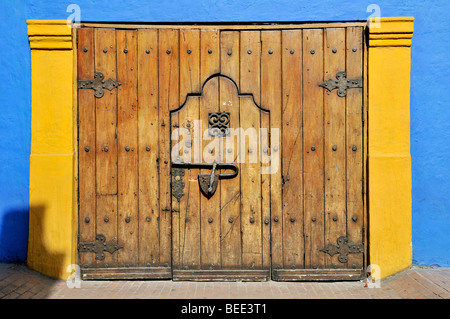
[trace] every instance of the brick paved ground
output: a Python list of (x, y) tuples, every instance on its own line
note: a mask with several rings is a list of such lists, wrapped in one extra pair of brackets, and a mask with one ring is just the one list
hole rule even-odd
[(251, 282), (247, 283), (237, 282), (226, 283), (212, 282), (135, 281), (81, 281), (81, 288), (68, 288), (66, 281), (52, 279), (29, 269), (25, 265), (5, 264), (0, 264), (0, 299), (128, 299), (274, 299), (373, 299), (450, 299), (450, 268), (432, 268), (414, 267), (381, 281), (381, 288), (364, 288), (363, 282), (273, 282)]

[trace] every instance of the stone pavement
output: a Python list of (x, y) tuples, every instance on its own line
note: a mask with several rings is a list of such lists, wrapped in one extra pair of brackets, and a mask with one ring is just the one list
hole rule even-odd
[(413, 267), (381, 281), (380, 288), (370, 288), (364, 287), (364, 283), (359, 281), (347, 282), (204, 282), (143, 281), (82, 281), (79, 288), (69, 288), (65, 280), (58, 280), (50, 278), (29, 269), (25, 265), (9, 264), (0, 264), (0, 299), (450, 299), (450, 268), (438, 267)]

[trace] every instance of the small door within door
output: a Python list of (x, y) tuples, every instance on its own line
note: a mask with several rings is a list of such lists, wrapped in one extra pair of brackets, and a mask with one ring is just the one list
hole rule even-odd
[(264, 205), (262, 194), (263, 185), (269, 175), (260, 173), (270, 167), (262, 162), (268, 162), (268, 127), (262, 127), (269, 124), (269, 112), (256, 105), (251, 94), (241, 94), (234, 80), (227, 76), (216, 74), (207, 79), (200, 94), (188, 94), (186, 101), (179, 109), (171, 112), (171, 172), (172, 192), (173, 276), (174, 280), (267, 280), (270, 274), (269, 233), (269, 212)]

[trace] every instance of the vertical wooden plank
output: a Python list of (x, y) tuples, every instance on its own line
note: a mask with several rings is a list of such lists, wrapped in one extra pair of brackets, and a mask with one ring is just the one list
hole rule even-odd
[[(281, 58), (281, 31), (261, 31), (262, 50), (261, 57), (261, 106), (266, 109), (270, 109), (270, 124), (268, 117), (261, 116), (261, 127), (266, 128), (273, 130), (279, 130), (278, 140), (272, 139), (271, 165), (272, 167), (271, 174), (265, 174), (261, 176), (263, 197), (262, 195), (263, 221), (270, 218), (270, 211), (275, 212), (282, 212), (282, 181), (281, 154), (283, 147), (280, 140), (282, 133), (282, 121), (281, 98), (282, 87), (281, 84), (281, 71), (282, 67)], [(263, 249), (264, 259), (263, 263), (266, 269), (270, 264), (270, 229), (267, 224), (262, 223), (263, 235)], [(283, 255), (283, 250), (281, 246), (274, 249), (275, 259), (278, 258), (277, 254)], [(276, 223), (275, 228), (280, 225)], [(273, 136), (277, 136), (273, 131)]]
[(159, 30), (159, 44), (158, 48), (159, 66), (159, 123), (160, 127), (159, 140), (159, 157), (160, 209), (160, 262), (162, 266), (169, 267), (171, 264), (172, 251), (171, 250), (171, 214), (170, 163), (170, 143), (171, 139), (170, 132), (170, 116), (169, 111), (179, 107), (179, 30), (165, 29), (167, 30)]
[[(203, 131), (207, 132), (208, 126), (208, 112), (219, 112), (219, 82), (217, 77), (210, 80), (204, 86), (204, 81), (214, 74), (218, 73), (220, 69), (219, 32), (216, 30), (202, 30), (200, 33), (200, 66), (201, 72), (200, 76), (203, 87), (203, 94), (200, 100), (200, 120), (202, 121)], [(208, 199), (201, 195), (201, 261), (203, 269), (217, 269), (221, 267), (220, 261), (220, 183), (215, 195)], [(209, 150), (212, 149), (211, 157), (217, 161), (219, 157), (220, 153), (219, 149), (212, 146), (216, 137), (212, 137), (211, 141), (205, 140), (203, 146), (204, 154), (209, 154)], [(211, 170), (202, 169), (200, 174), (210, 174)], [(206, 138), (208, 133), (203, 133), (203, 137)]]
[[(119, 242), (117, 230), (117, 185), (118, 181), (117, 162), (117, 140), (116, 136), (117, 124), (117, 89), (110, 91), (104, 91), (103, 97), (96, 100), (96, 169), (97, 200), (96, 234), (102, 234), (106, 236), (106, 241), (112, 240)], [(111, 78), (121, 82), (117, 73), (116, 60), (116, 35), (115, 30), (107, 29), (95, 29), (95, 66), (96, 72), (103, 72), (105, 80)], [(107, 255), (105, 259), (96, 263), (99, 268), (107, 265), (117, 266), (117, 252), (112, 256)]]
[[(97, 194), (109, 195), (117, 193), (117, 142), (116, 138), (117, 116), (117, 90), (108, 91), (104, 89), (104, 94), (102, 98), (96, 100), (96, 176)], [(117, 80), (116, 63), (116, 40), (115, 31), (110, 29), (95, 29), (95, 68), (96, 72), (102, 72), (105, 80), (111, 78)]]
[[(347, 91), (346, 101), (347, 105), (347, 117), (346, 134), (347, 144), (346, 148), (347, 168), (347, 236), (350, 243), (359, 243), (363, 242), (363, 236), (362, 229), (364, 225), (363, 186), (363, 158), (364, 154), (363, 141), (363, 128), (362, 123), (363, 113), (363, 88), (355, 88)], [(349, 27), (347, 30), (346, 57), (347, 69), (347, 78), (363, 78), (363, 28), (359, 27)], [(363, 254), (349, 254), (348, 259), (348, 268), (363, 268)]]
[[(179, 269), (200, 269), (200, 194), (197, 177), (199, 173), (199, 169), (187, 169), (183, 178), (185, 185), (185, 194), (181, 199), (179, 207), (180, 212), (179, 215)], [(200, 30), (180, 30), (180, 104), (185, 101), (188, 93), (197, 93), (201, 91), (200, 74)], [(184, 143), (181, 151), (183, 159), (193, 162), (193, 151), (196, 147), (194, 139), (194, 122), (199, 119), (199, 103), (198, 98), (191, 98), (182, 109), (178, 112), (180, 128), (188, 130), (191, 139), (189, 144)]]
[(139, 213), (139, 266), (159, 266), (159, 191), (158, 160), (158, 136), (159, 132), (158, 113), (158, 30), (140, 29), (137, 31), (138, 43), (137, 57), (138, 59), (138, 132), (138, 150)]
[[(117, 239), (117, 228), (116, 224), (117, 220), (117, 203), (118, 205), (117, 195), (97, 195), (96, 201), (97, 219), (96, 217), (97, 230), (97, 234), (103, 234), (108, 242), (112, 240), (122, 245), (123, 240)], [(107, 252), (105, 254), (105, 259), (97, 261), (97, 267), (101, 268), (114, 267), (118, 267), (118, 256), (123, 248), (111, 254)]]
[(118, 79), (122, 84), (118, 89), (118, 128), (117, 130), (118, 140), (118, 232), (119, 244), (123, 246), (118, 255), (119, 266), (137, 266), (138, 260), (138, 167), (137, 131), (138, 125), (137, 100), (137, 50), (136, 31), (132, 30), (119, 30), (117, 33), (117, 67)]
[[(324, 134), (325, 138), (324, 145), (325, 171), (325, 245), (332, 244), (336, 244), (337, 238), (346, 234), (346, 192), (345, 133), (345, 114), (346, 110), (345, 99), (338, 96), (336, 90), (332, 91), (324, 90)], [(324, 31), (324, 80), (335, 78), (338, 71), (345, 71), (345, 57), (346, 37), (344, 28), (326, 28)], [(326, 268), (345, 268), (347, 265), (338, 261), (338, 254), (332, 256), (325, 254), (325, 264)]]
[(323, 29), (303, 29), (303, 131), (304, 141), (303, 145), (304, 189), (304, 199), (305, 219), (304, 223), (305, 239), (305, 268), (323, 268), (325, 258), (324, 253), (319, 250), (324, 247), (324, 198), (323, 137), (323, 89), (317, 85), (323, 82)]
[[(242, 265), (243, 269), (254, 268), (258, 269), (262, 268), (262, 264), (261, 201), (261, 184), (260, 163), (257, 159), (254, 163), (250, 163), (250, 158), (258, 151), (256, 146), (252, 153), (251, 157), (249, 150), (255, 144), (253, 139), (257, 139), (260, 126), (260, 112), (249, 98), (241, 98), (240, 105), (240, 125), (242, 129), (246, 131), (254, 129), (255, 136), (241, 136), (240, 142), (245, 147), (240, 147), (240, 151), (245, 153), (240, 155), (246, 160), (241, 164), (241, 221), (242, 243)], [(259, 105), (260, 101), (261, 77), (260, 61), (261, 55), (261, 37), (259, 31), (242, 31), (240, 42), (240, 89), (242, 93), (252, 93), (255, 101)]]
[[(284, 268), (304, 268), (303, 207), (303, 184), (302, 155), (303, 145), (302, 122), (302, 30), (284, 30), (282, 33), (282, 96), (283, 101), (282, 114), (282, 172), (283, 190), (282, 194), (283, 208), (283, 231), (282, 238), (276, 237), (272, 240), (280, 245), (282, 240), (283, 247), (283, 256)], [(277, 249), (274, 244), (272, 249)], [(293, 218), (293, 222), (289, 219)]]
[[(221, 201), (220, 205), (221, 219), (221, 253), (222, 267), (228, 269), (239, 269), (241, 265), (241, 245), (240, 216), (241, 194), (240, 190), (241, 174), (240, 172), (236, 178), (221, 181)], [(239, 32), (222, 32), (220, 42), (220, 70), (221, 74), (228, 76), (237, 84), (239, 77)], [(236, 86), (229, 80), (221, 78), (219, 83), (220, 87), (220, 112), (230, 112), (230, 128), (237, 129), (240, 127), (239, 110), (240, 103)], [(223, 162), (236, 164), (240, 171), (240, 163), (236, 160), (238, 151), (237, 144), (239, 140), (239, 132), (237, 138), (234, 138), (223, 145)]]
[[(78, 145), (79, 163), (79, 177), (78, 181), (79, 189), (79, 213), (78, 220), (79, 242), (91, 242), (95, 241), (96, 208), (95, 171), (96, 136), (95, 133), (95, 98), (92, 90), (78, 90), (78, 119), (79, 131), (78, 135), (79, 139)], [(78, 61), (77, 65), (78, 71), (78, 79), (85, 80), (94, 78), (94, 30), (90, 28), (82, 28), (78, 30), (78, 49), (77, 53)], [(79, 255), (79, 261), (80, 265), (95, 266), (95, 254), (84, 253)]]
[(260, 31), (240, 31), (240, 71), (239, 88), (241, 93), (247, 93), (252, 94), (256, 104), (260, 106), (261, 98), (260, 100), (261, 82), (261, 71), (260, 62), (261, 52)]

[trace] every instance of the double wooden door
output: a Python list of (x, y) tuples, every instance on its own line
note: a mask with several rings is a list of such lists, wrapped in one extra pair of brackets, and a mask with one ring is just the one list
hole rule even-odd
[(365, 258), (365, 207), (364, 192), (365, 150), (364, 105), (365, 66), (364, 27), (358, 24), (259, 27), (181, 26), (138, 27), (105, 25), (81, 27), (77, 33), (79, 174), (79, 261), (84, 279), (99, 278), (172, 278), (176, 280), (336, 280), (360, 279), (364, 272)]

